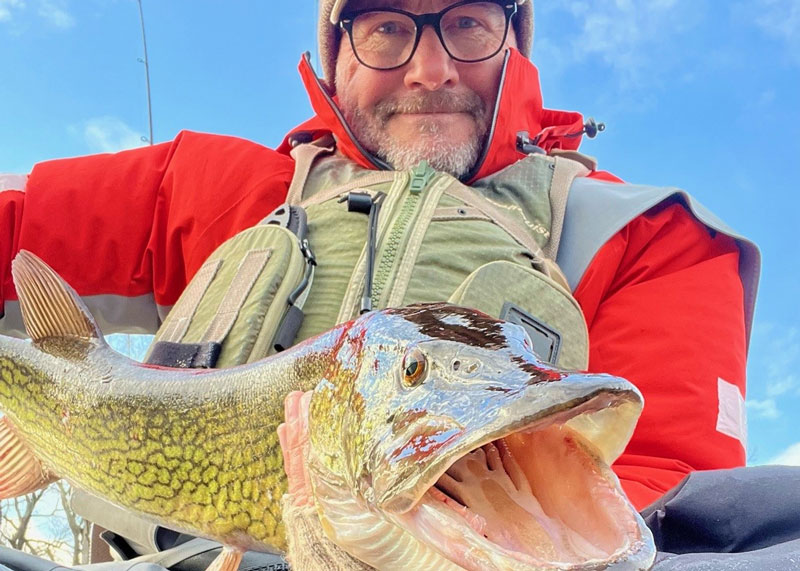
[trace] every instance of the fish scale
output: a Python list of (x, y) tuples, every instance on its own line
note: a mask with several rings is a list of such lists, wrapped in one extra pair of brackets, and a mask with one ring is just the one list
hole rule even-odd
[[(351, 554), (381, 570), (410, 568), (524, 570), (564, 567), (558, 557), (582, 558), (579, 569), (646, 569), (654, 559), (652, 539), (637, 512), (626, 501), (608, 465), (622, 452), (642, 408), (641, 394), (623, 378), (559, 371), (540, 362), (522, 328), (471, 310), (442, 303), (372, 312), (262, 361), (223, 370), (177, 370), (142, 365), (115, 353), (106, 343), (81, 301), (55, 273), (29, 253), (21, 253), (12, 266), (23, 312), (33, 343), (0, 336), (0, 408), (8, 414), (0, 424), (0, 497), (12, 497), (40, 487), (57, 476), (88, 493), (163, 526), (222, 542), (216, 570), (234, 571), (244, 549), (279, 553), (287, 547), (281, 503), (287, 487), (277, 429), (284, 416), (284, 398), (292, 391), (313, 391), (308, 413), (309, 447), (306, 458), (314, 503), (324, 534)], [(585, 493), (557, 503), (572, 505), (590, 500), (582, 514), (560, 514), (561, 521), (583, 521), (599, 513), (607, 559), (600, 561), (591, 554), (559, 554), (543, 565), (537, 557), (555, 550), (540, 532), (542, 544), (518, 554), (484, 536), (432, 492), (442, 474), (484, 445), (512, 435), (523, 443), (528, 430), (555, 422), (563, 433), (588, 444), (564, 448), (565, 440), (539, 439), (586, 470), (544, 479), (590, 483)], [(513, 535), (516, 524), (539, 531), (541, 523), (533, 516), (521, 522), (493, 522)], [(580, 540), (592, 527), (583, 523), (571, 531)], [(453, 367), (460, 362), (482, 363), (481, 368)]]
[[(230, 537), (241, 543), (241, 535), (254, 539), (248, 547), (266, 546), (282, 549), (286, 540), (281, 522), (280, 499), (287, 490), (276, 429), (282, 415), (282, 391), (243, 383), (221, 400), (194, 398), (183, 382), (114, 378), (105, 383), (75, 381), (92, 377), (92, 371), (55, 365), (38, 371), (5, 357), (0, 358), (0, 401), (28, 443), (52, 471), (102, 497), (132, 508), (144, 516), (166, 517), (183, 530), (224, 539)], [(193, 391), (199, 395), (221, 379), (209, 379)], [(107, 346), (97, 346), (96, 352), (113, 352)], [(35, 346), (29, 346), (21, 354), (35, 352)], [(71, 441), (70, 447), (62, 446), (63, 439)], [(109, 361), (119, 360), (116, 355), (109, 355)], [(144, 389), (157, 396), (148, 397)], [(206, 376), (219, 376), (219, 371)]]

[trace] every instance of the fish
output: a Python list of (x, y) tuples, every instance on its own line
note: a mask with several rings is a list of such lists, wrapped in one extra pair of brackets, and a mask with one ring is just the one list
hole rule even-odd
[(0, 338), (0, 499), (34, 491), (58, 479), (168, 528), (221, 542), (224, 548), (211, 567), (225, 571), (236, 570), (244, 550), (284, 553), (287, 533), (281, 514), (281, 499), (288, 488), (276, 429), (283, 420), (284, 398), (293, 391), (313, 391), (308, 411), (309, 448), (306, 458), (316, 510), (326, 535), (341, 548), (376, 569), (499, 570), (567, 569), (650, 569), (656, 555), (652, 535), (626, 497), (610, 467), (629, 441), (643, 406), (642, 394), (629, 381), (609, 375), (559, 370), (539, 359), (524, 328), (467, 308), (438, 303), (372, 311), (264, 360), (227, 369), (171, 369), (135, 362), (110, 348), (88, 310), (71, 287), (34, 254), (21, 250), (11, 266), (29, 340)]

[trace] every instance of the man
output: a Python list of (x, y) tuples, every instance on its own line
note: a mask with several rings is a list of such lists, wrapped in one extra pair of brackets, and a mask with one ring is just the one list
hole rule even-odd
[[(300, 67), (316, 116), (290, 133), (276, 151), (237, 139), (183, 132), (172, 142), (127, 152), (43, 163), (0, 194), (0, 298), (4, 303), (3, 328), (18, 329), (18, 309), (9, 271), (10, 260), (20, 248), (30, 249), (48, 261), (83, 296), (105, 329), (153, 330), (215, 248), (232, 235), (256, 224), (284, 201), (296, 170), (291, 148), (333, 135), (337, 157), (360, 169), (411, 169), (422, 160), (472, 185), (522, 160), (528, 152), (576, 151), (583, 133), (597, 131), (578, 114), (543, 109), (536, 67), (527, 58), (533, 39), (533, 6), (530, 0), (516, 2), (432, 0), (321, 0), (319, 32), (323, 79), (318, 79), (305, 58)], [(623, 185), (611, 174), (593, 170), (573, 184), (567, 208), (564, 239), (557, 254), (586, 319), (590, 338), (589, 369), (627, 377), (643, 391), (647, 404), (635, 436), (614, 468), (631, 500), (640, 509), (659, 498), (692, 471), (743, 466), (745, 363), (758, 263), (755, 248), (731, 234), (683, 193)]]

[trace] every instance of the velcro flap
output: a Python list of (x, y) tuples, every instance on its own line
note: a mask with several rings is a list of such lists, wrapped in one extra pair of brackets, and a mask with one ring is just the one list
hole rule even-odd
[(157, 341), (152, 347), (147, 360), (149, 364), (175, 368), (213, 368), (217, 362), (222, 348), (221, 344), (216, 342), (194, 343), (180, 343), (164, 341)]
[(508, 304), (513, 305), (522, 314), (529, 316), (543, 327), (559, 337), (559, 347), (556, 365), (563, 368), (582, 370), (588, 365), (588, 330), (580, 307), (569, 291), (541, 272), (508, 261), (496, 261), (483, 265), (470, 274), (449, 298), (448, 302), (482, 311), (492, 316), (500, 318)]

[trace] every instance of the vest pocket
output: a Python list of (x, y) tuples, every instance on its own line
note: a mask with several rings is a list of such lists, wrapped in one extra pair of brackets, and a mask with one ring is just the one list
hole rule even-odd
[(289, 308), (287, 300), (303, 279), (306, 264), (297, 237), (287, 229), (272, 225), (259, 225), (238, 234), (221, 245), (198, 272), (170, 312), (155, 338), (147, 362), (171, 366), (200, 367), (223, 367), (257, 360), (275, 352), (273, 344), (276, 333)]
[(448, 299), (449, 303), (476, 309), (495, 317), (518, 323), (528, 331), (540, 358), (564, 369), (585, 369), (588, 365), (588, 330), (580, 307), (571, 294), (555, 281), (538, 271), (507, 261), (497, 261), (488, 263), (478, 268), (467, 277)]

